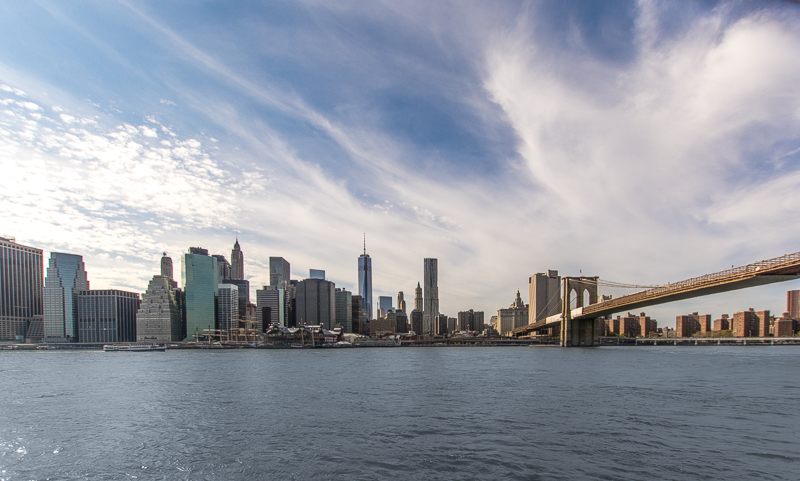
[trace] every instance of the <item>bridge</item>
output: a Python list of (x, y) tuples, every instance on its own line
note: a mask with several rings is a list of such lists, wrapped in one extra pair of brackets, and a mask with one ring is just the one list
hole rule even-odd
[[(674, 283), (670, 283), (616, 298), (598, 302), (597, 286), (601, 282), (598, 277), (565, 277), (561, 279), (561, 313), (515, 329), (511, 332), (513, 337), (526, 337), (539, 330), (560, 325), (560, 344), (565, 347), (578, 346), (598, 346), (605, 329), (604, 316), (619, 312), (633, 311), (646, 306), (650, 306), (751, 287), (792, 280), (800, 278), (800, 252), (777, 257)], [(584, 306), (585, 293), (588, 293), (589, 303)], [(572, 308), (573, 297), (577, 306)]]

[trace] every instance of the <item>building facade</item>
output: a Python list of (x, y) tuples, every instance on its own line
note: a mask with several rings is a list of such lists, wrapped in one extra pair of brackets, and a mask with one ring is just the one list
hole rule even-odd
[(529, 306), (522, 302), (519, 290), (518, 289), (514, 302), (506, 309), (499, 309), (497, 316), (497, 331), (502, 336), (506, 336), (510, 335), (513, 329), (527, 325), (529, 320)]
[(136, 315), (136, 342), (159, 343), (179, 342), (184, 339), (182, 322), (181, 293), (175, 282), (163, 275), (155, 275), (151, 280), (142, 298), (141, 303)]
[(27, 337), (29, 326), (34, 325), (33, 331), (43, 331), (43, 250), (19, 244), (14, 238), (6, 237), (0, 237), (0, 340), (13, 340)]
[(422, 310), (415, 309), (411, 311), (409, 320), (410, 326), (410, 330), (414, 332), (417, 335), (421, 335), (423, 327), (422, 326)]
[(397, 297), (397, 309), (398, 311), (407, 312), (406, 307), (406, 302), (404, 299), (404, 295), (403, 291), (399, 291)]
[(230, 279), (239, 281), (244, 280), (244, 257), (239, 244), (237, 238), (231, 253), (231, 270)]
[(369, 331), (365, 334), (366, 325), (361, 311), (362, 307), (362, 300), (360, 295), (351, 295), (351, 320), (352, 332), (356, 334), (367, 335)]
[(77, 292), (79, 334), (78, 338), (81, 343), (101, 343), (136, 342), (136, 318), (140, 305), (139, 294), (118, 290), (82, 290)]
[[(217, 290), (218, 263), (216, 259), (202, 253), (206, 249), (194, 248), (190, 248), (190, 252), (184, 255), (182, 265), (182, 274), (186, 303), (186, 341), (196, 340), (197, 335), (203, 334), (206, 330), (211, 331), (216, 328), (216, 312), (215, 301)], [(198, 253), (191, 253), (193, 249)]]
[(334, 327), (338, 326), (342, 328), (344, 332), (351, 333), (353, 332), (352, 318), (352, 294), (351, 292), (341, 288), (335, 288), (335, 318)]
[(431, 335), (436, 333), (436, 317), (440, 314), (439, 309), (438, 286), (438, 259), (434, 258), (424, 258), (423, 286), (423, 331), (422, 335)]
[(44, 341), (53, 342), (79, 341), (79, 337), (77, 296), (79, 291), (89, 290), (89, 283), (83, 261), (80, 255), (52, 252), (50, 258), (43, 293)]
[(288, 308), (289, 300), (286, 294), (285, 284), (280, 284), (275, 286), (264, 286), (263, 289), (256, 291), (256, 326), (259, 332), (263, 332), (269, 325), (273, 324), (288, 328)]
[(270, 286), (277, 286), (283, 283), (288, 283), (290, 280), (290, 263), (281, 257), (269, 257), (270, 271)]
[(557, 270), (549, 270), (545, 273), (538, 273), (529, 278), (529, 298), (530, 302), (529, 317), (529, 323), (534, 323), (561, 312), (561, 280)]
[(423, 310), (423, 303), (424, 305), (423, 296), (423, 292), (419, 282), (415, 290), (414, 306), (414, 310), (419, 310), (421, 313)]
[(370, 256), (366, 253), (366, 249), (364, 246), (364, 253), (358, 258), (358, 294), (362, 300), (362, 316), (368, 321), (373, 318), (372, 277), (372, 264)]
[(332, 329), (336, 317), (335, 308), (335, 283), (321, 279), (306, 279), (297, 283), (296, 292), (296, 320), (298, 326), (307, 325), (320, 325), (327, 329)]
[(239, 307), (239, 289), (237, 285), (228, 283), (218, 284), (217, 293), (217, 300), (216, 304), (217, 308), (217, 329), (221, 331), (221, 336), (226, 339), (234, 338), (234, 332), (238, 329), (241, 318)]

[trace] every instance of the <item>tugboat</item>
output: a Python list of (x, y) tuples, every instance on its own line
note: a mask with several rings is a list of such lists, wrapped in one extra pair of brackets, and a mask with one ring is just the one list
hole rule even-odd
[(111, 352), (124, 351), (136, 352), (153, 351), (166, 351), (166, 345), (150, 344), (108, 344), (103, 346), (103, 351)]

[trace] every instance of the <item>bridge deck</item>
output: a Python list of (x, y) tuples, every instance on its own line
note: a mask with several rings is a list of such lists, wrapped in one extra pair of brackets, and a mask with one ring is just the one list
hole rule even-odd
[[(570, 317), (574, 319), (586, 319), (600, 317), (618, 312), (630, 311), (649, 306), (745, 288), (796, 279), (800, 276), (800, 251), (771, 259), (764, 260), (746, 265), (645, 290), (570, 311)], [(516, 336), (525, 335), (533, 331), (558, 324), (563, 321), (563, 313), (538, 322), (514, 329), (511, 333)]]

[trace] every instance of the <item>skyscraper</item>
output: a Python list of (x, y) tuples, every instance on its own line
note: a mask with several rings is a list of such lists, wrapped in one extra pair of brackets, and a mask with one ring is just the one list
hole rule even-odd
[(77, 294), (77, 307), (79, 332), (78, 338), (81, 343), (136, 342), (136, 317), (140, 304), (139, 294), (118, 290), (80, 290)]
[(239, 245), (237, 236), (237, 238), (231, 253), (231, 272), (230, 279), (237, 280), (244, 280), (244, 257)]
[(529, 278), (529, 298), (530, 302), (529, 317), (529, 323), (534, 323), (542, 320), (552, 315), (560, 313), (561, 309), (561, 279), (556, 270), (549, 270), (545, 273), (538, 273)]
[(404, 299), (404, 295), (402, 290), (398, 292), (397, 301), (397, 310), (399, 311), (406, 312), (406, 303)]
[(217, 329), (221, 330), (223, 338), (229, 338), (233, 336), (234, 331), (238, 329), (240, 320), (239, 297), (238, 286), (234, 284), (225, 283), (217, 285)]
[(290, 280), (290, 263), (281, 257), (269, 257), (270, 271), (270, 286), (276, 286), (284, 282), (288, 283)]
[(305, 324), (312, 325), (320, 325), (327, 329), (332, 329), (336, 317), (335, 310), (335, 284), (329, 281), (309, 278), (299, 282), (296, 288), (296, 320), (298, 327)]
[(379, 312), (378, 317), (385, 317), (389, 312), (393, 310), (392, 301), (392, 296), (379, 296), (378, 304)]
[(19, 336), (26, 336), (29, 326), (33, 324), (37, 324), (34, 330), (38, 331), (42, 330), (43, 314), (43, 252), (39, 249), (18, 244), (14, 238), (6, 238), (0, 237), (0, 339), (12, 340)]
[(182, 266), (182, 278), (185, 291), (186, 309), (187, 340), (196, 340), (196, 334), (202, 334), (205, 329), (211, 330), (215, 329), (215, 298), (217, 290), (217, 263), (215, 259), (203, 253), (206, 249), (190, 248), (190, 253), (184, 254)]
[(212, 255), (211, 257), (215, 260), (216, 272), (216, 285), (223, 283), (226, 279), (231, 279), (231, 265), (223, 255)]
[(420, 284), (419, 281), (415, 291), (414, 310), (418, 310), (418, 311), (422, 312), (423, 308), (423, 294), (421, 286), (420, 288)]
[(171, 258), (167, 256), (167, 252), (164, 252), (161, 261), (161, 276), (167, 277), (166, 278), (171, 281), (174, 280), (173, 271), (173, 263)]
[(52, 252), (50, 258), (43, 293), (44, 334), (46, 341), (51, 342), (78, 341), (77, 293), (82, 290), (89, 290), (89, 283), (81, 255)]
[(325, 280), (326, 276), (325, 270), (317, 269), (310, 269), (309, 274), (309, 278), (316, 279), (321, 279)]
[(343, 328), (343, 332), (353, 332), (352, 319), (352, 293), (342, 288), (336, 288), (335, 293), (335, 313), (336, 313), (334, 326), (338, 325)]
[(373, 318), (372, 303), (372, 264), (370, 256), (366, 252), (365, 241), (364, 243), (364, 253), (359, 257), (358, 264), (358, 292), (362, 299), (362, 314), (367, 322)]
[[(136, 315), (136, 342), (160, 343), (179, 342), (183, 340), (182, 331), (181, 294), (174, 281), (163, 275), (155, 275), (151, 280), (146, 291), (143, 295), (139, 309)], [(162, 268), (164, 263), (162, 257)]]
[(277, 324), (286, 328), (288, 324), (289, 297), (286, 290), (287, 284), (282, 284), (274, 286), (265, 286), (261, 289), (256, 291), (256, 304), (257, 308), (256, 315), (256, 324), (257, 328), (262, 329), (266, 328), (271, 324)]
[(424, 267), (423, 288), (424, 292), (423, 315), (423, 335), (429, 335), (435, 333), (437, 329), (436, 322), (439, 311), (438, 286), (438, 260), (435, 258), (424, 258)]

